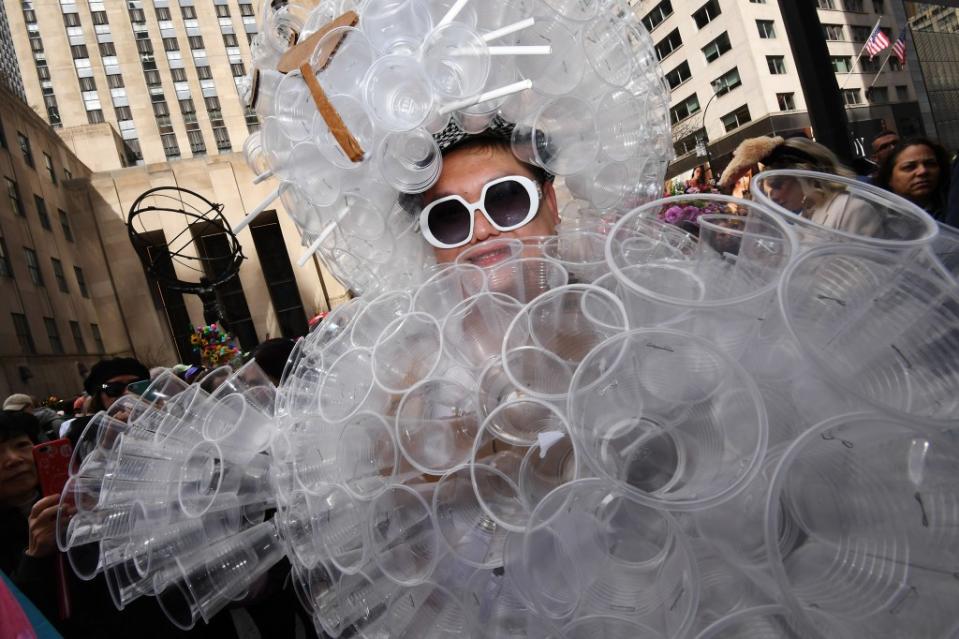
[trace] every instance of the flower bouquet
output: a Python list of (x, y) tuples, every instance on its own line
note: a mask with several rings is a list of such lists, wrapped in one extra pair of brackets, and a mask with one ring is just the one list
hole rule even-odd
[(191, 338), (194, 353), (199, 354), (202, 365), (211, 368), (215, 368), (229, 363), (241, 353), (236, 344), (234, 337), (216, 323), (205, 326), (195, 327)]

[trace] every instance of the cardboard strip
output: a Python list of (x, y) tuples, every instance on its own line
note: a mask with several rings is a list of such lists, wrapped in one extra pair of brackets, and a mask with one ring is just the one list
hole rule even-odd
[[(323, 27), (285, 52), (277, 64), (277, 70), (287, 73), (301, 67), (304, 62), (309, 62), (318, 43), (325, 35), (334, 29), (341, 27), (354, 27), (359, 21), (359, 15), (354, 11), (348, 11)], [(330, 43), (315, 62), (316, 70), (322, 70), (326, 66), (338, 47), (342, 38), (339, 38)]]
[(353, 162), (360, 162), (364, 157), (364, 152), (326, 95), (318, 81), (309, 62), (304, 62), (300, 67), (301, 74), (310, 91), (317, 109), (329, 128), (332, 134), (347, 156)]

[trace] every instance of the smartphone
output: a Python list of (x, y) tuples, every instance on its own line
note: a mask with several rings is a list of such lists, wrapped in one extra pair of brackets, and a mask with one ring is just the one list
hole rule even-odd
[(69, 466), (72, 453), (72, 447), (69, 439), (63, 438), (33, 446), (33, 454), (43, 496), (56, 494), (61, 492), (69, 476)]

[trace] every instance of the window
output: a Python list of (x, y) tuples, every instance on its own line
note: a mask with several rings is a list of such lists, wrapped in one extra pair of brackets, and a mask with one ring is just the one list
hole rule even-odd
[(85, 353), (87, 352), (80, 325), (78, 321), (69, 321), (70, 327), (76, 347), (77, 352), (81, 353)]
[(89, 57), (87, 48), (85, 44), (81, 44), (77, 45), (70, 45), (71, 52), (73, 59), (84, 59)]
[(96, 85), (94, 77), (82, 77), (78, 78), (81, 91), (83, 92), (96, 91)]
[(873, 0), (873, 12), (879, 14), (885, 14), (885, 4), (884, 0)]
[(173, 37), (166, 37), (162, 39), (163, 46), (165, 51), (179, 51), (179, 46), (177, 38)]
[(51, 230), (51, 225), (44, 199), (40, 196), (34, 195), (35, 205), (41, 225), (45, 230)]
[(207, 65), (199, 65), (195, 67), (197, 72), (199, 80), (212, 80), (212, 75), (211, 68)]
[(832, 69), (837, 73), (849, 73), (851, 70), (851, 57), (847, 56), (831, 56)]
[(19, 193), (18, 184), (9, 178), (5, 178), (7, 185), (7, 191), (8, 197), (11, 203), (11, 208), (15, 214), (24, 217), (25, 215), (25, 210)]
[(889, 67), (891, 71), (901, 71), (903, 67), (898, 58), (894, 55), (889, 58)]
[(194, 36), (188, 36), (189, 45), (191, 49), (204, 49), (204, 42), (202, 36), (196, 35)]
[(166, 101), (152, 101), (152, 106), (154, 114), (157, 118), (169, 116), (169, 110), (168, 105)]
[(823, 9), (828, 9), (830, 10), (835, 9), (835, 0), (816, 0), (816, 4), (818, 8)]
[(57, 184), (57, 178), (56, 173), (54, 169), (53, 161), (50, 155), (43, 151), (44, 163), (45, 167), (48, 173), (50, 179), (53, 184)]
[(42, 65), (38, 63), (37, 68), (38, 78), (43, 82), (49, 81), (51, 78), (49, 68), (46, 63), (42, 64)]
[(136, 41), (139, 54), (152, 54), (153, 52), (152, 42), (148, 39), (139, 39)]
[(760, 4), (766, 4), (766, 0), (748, 0), (751, 2), (749, 3)]
[(240, 77), (246, 75), (245, 65), (241, 62), (236, 63), (231, 63), (231, 70), (233, 77)]
[(145, 23), (145, 14), (141, 8), (130, 8), (129, 11), (130, 19), (132, 23)]
[(87, 111), (88, 123), (93, 124), (101, 123), (105, 122), (102, 110), (100, 109), (93, 109)]
[(214, 127), (213, 132), (217, 147), (218, 150), (223, 151), (231, 151), (232, 147), (226, 127), (219, 126), (221, 127)]
[(672, 31), (668, 36), (655, 45), (656, 54), (658, 59), (661, 60), (665, 58), (682, 45), (682, 42), (678, 28)]
[(122, 75), (118, 74), (112, 74), (107, 76), (108, 85), (111, 89), (118, 88), (125, 88), (125, 83)]
[(54, 354), (63, 354), (64, 350), (56, 322), (53, 318), (45, 317), (43, 319), (51, 349)]
[(190, 145), (192, 155), (202, 155), (206, 153), (206, 148), (201, 131), (197, 129), (187, 130), (187, 135)]
[(0, 236), (0, 276), (9, 277), (13, 277), (13, 272), (8, 250), (4, 238)]
[(81, 268), (77, 266), (74, 266), (75, 278), (77, 282), (78, 288), (83, 298), (89, 298), (89, 294), (87, 286), (83, 272)]
[(223, 34), (224, 45), (228, 47), (234, 47), (238, 46), (238, 42), (235, 34)]
[(874, 87), (868, 91), (868, 97), (870, 102), (876, 104), (884, 104), (889, 102), (889, 94), (888, 87)]
[(828, 41), (842, 41), (844, 38), (844, 34), (842, 25), (834, 24), (823, 24), (822, 27), (825, 38)]
[(222, 120), (222, 115), (221, 106), (217, 96), (211, 96), (204, 99), (205, 105), (211, 119), (214, 120)]
[(4, 149), (8, 148), (5, 131), (0, 121), (0, 148)]
[(154, 70), (147, 70), (145, 73), (145, 78), (148, 86), (158, 86), (162, 83), (158, 71)]
[(215, 9), (217, 17), (222, 18), (230, 17), (230, 10), (228, 6), (224, 4), (219, 5), (215, 5)]
[(62, 262), (56, 258), (51, 258), (53, 270), (58, 287), (61, 292), (69, 293), (69, 290), (63, 269)]
[(187, 81), (186, 73), (184, 68), (171, 68), (171, 74), (174, 82), (183, 82)]
[(776, 37), (774, 23), (772, 20), (757, 20), (756, 23), (760, 38), (765, 39), (772, 39)]
[(725, 73), (711, 83), (716, 96), (722, 96), (739, 87), (742, 83), (738, 68), (734, 67), (733, 69)]
[(62, 209), (58, 209), (58, 216), (59, 220), (63, 233), (65, 239), (70, 242), (74, 241), (72, 230), (70, 226), (68, 217), (66, 213)]
[(196, 14), (194, 6), (181, 6), (181, 12), (183, 19), (187, 20), (196, 19)]
[(99, 47), (100, 55), (103, 57), (109, 57), (117, 55), (114, 43), (112, 42), (100, 42)]
[(663, 0), (658, 4), (648, 13), (642, 18), (642, 22), (648, 31), (652, 32), (655, 28), (673, 14), (673, 9), (670, 0)]
[(132, 120), (132, 114), (131, 109), (127, 106), (120, 107), (115, 107), (115, 109), (117, 120), (121, 122), (124, 121)]
[(843, 0), (843, 6), (846, 11), (864, 13), (864, 4), (863, 0)]
[(850, 27), (851, 29), (852, 40), (856, 42), (863, 42), (867, 41), (871, 33), (870, 27), (866, 26), (858, 26), (854, 25)]
[(733, 131), (751, 120), (750, 114), (747, 105), (743, 105), (734, 111), (722, 117), (721, 120), (727, 133)]
[(93, 21), (95, 25), (104, 25), (108, 24), (107, 15), (105, 11), (92, 11), (91, 14)]
[(767, 64), (770, 74), (777, 75), (781, 75), (786, 73), (786, 67), (784, 59), (784, 56), (766, 56)]
[(33, 168), (35, 167), (30, 141), (23, 133), (17, 131), (18, 143), (25, 163), (29, 166)]
[(101, 354), (105, 352), (105, 348), (101, 333), (98, 324), (92, 323), (90, 325), (91, 331), (94, 341), (96, 352)]
[(42, 39), (40, 38), (39, 34), (31, 34), (29, 40), (32, 52), (37, 53), (42, 53), (44, 50)]
[(708, 2), (691, 15), (700, 30), (722, 13), (719, 5), (718, 0), (709, 0)]
[(690, 78), (691, 74), (688, 62), (684, 61), (684, 62), (671, 71), (666, 73), (665, 77), (671, 89), (675, 89)]
[(796, 109), (795, 102), (795, 93), (777, 93), (777, 100), (780, 111), (791, 111)]
[(897, 101), (904, 102), (909, 100), (909, 93), (907, 85), (897, 85), (896, 87)]
[(700, 110), (700, 106), (697, 95), (693, 94), (670, 110), (671, 120), (672, 124), (676, 124), (694, 114)]
[(244, 3), (240, 3), (239, 5), (241, 16), (250, 17), (254, 16), (254, 13), (252, 4)]
[(64, 23), (66, 27), (80, 27), (80, 22), (79, 15), (76, 13), (64, 13), (63, 15)]
[(167, 158), (175, 158), (180, 157), (180, 153), (175, 134), (171, 133), (161, 134), (161, 142), (163, 146), (164, 152)]
[(18, 313), (11, 313), (17, 337), (21, 347), (22, 352), (30, 354), (36, 353), (36, 347), (31, 333), (29, 324), (25, 315)]
[(843, 95), (843, 100), (846, 105), (857, 105), (862, 103), (861, 89), (846, 89), (842, 91)]
[(706, 59), (707, 63), (711, 63), (723, 55), (731, 49), (731, 44), (727, 33), (725, 32), (701, 49)]
[(24, 246), (24, 252), (28, 270), (31, 280), (36, 286), (41, 287), (45, 286), (38, 260), (35, 250)]
[(65, 166), (63, 170), (65, 180), (72, 180), (72, 172), (68, 169)]
[(168, 7), (156, 7), (155, 11), (158, 22), (163, 22), (171, 20), (171, 15)]
[(24, 19), (27, 24), (36, 24), (36, 14), (34, 10), (25, 8), (23, 11)]

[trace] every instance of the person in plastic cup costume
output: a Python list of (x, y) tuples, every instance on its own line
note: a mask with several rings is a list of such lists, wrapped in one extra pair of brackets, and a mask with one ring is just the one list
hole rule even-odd
[[(486, 134), (468, 137), (444, 150), (442, 171), (436, 183), (421, 196), (420, 228), (440, 264), (453, 262), (461, 253), (486, 240), (554, 235), (560, 221), (556, 195), (551, 176), (541, 168), (520, 162), (511, 151), (509, 139)], [(476, 251), (469, 260), (480, 267), (489, 267), (508, 256), (506, 250), (493, 248), (488, 252)]]

